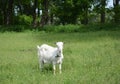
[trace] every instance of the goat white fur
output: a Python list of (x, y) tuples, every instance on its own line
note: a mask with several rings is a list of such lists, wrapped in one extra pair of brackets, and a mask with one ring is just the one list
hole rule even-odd
[(62, 67), (63, 53), (63, 42), (58, 42), (56, 43), (57, 47), (53, 47), (46, 44), (40, 45), (42, 46), (37, 46), (38, 51), (38, 55), (40, 68), (41, 70), (43, 68), (43, 64), (46, 63), (52, 63), (54, 72), (55, 75), (56, 65), (57, 64), (59, 64), (59, 69), (61, 74), (61, 69), (62, 69), (61, 65)]

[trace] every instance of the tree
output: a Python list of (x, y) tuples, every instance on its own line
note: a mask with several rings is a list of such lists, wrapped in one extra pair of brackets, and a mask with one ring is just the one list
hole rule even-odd
[(107, 0), (95, 0), (94, 3), (94, 11), (96, 11), (99, 15), (100, 13), (100, 21), (101, 23), (105, 23), (105, 19), (106, 9), (105, 7), (107, 3)]
[(2, 21), (3, 19), (2, 23), (6, 25), (11, 25), (13, 22), (13, 14), (14, 16), (13, 12), (14, 13), (13, 9), (14, 5), (13, 6), (14, 0), (2, 0), (0, 1), (1, 5), (1, 9), (0, 7), (1, 11), (1, 14), (3, 18)]
[(54, 10), (54, 15), (59, 18), (59, 23), (66, 24), (76, 24), (79, 17), (82, 24), (88, 24), (88, 20), (89, 8), (91, 8), (91, 7), (93, 0), (56, 0), (58, 1), (54, 1), (54, 7), (55, 5)]
[(6, 18), (5, 20), (6, 14), (6, 10), (7, 4), (7, 0), (0, 0), (0, 24), (5, 24), (6, 20), (5, 22)]
[(114, 16), (114, 20), (116, 23), (120, 22), (120, 6), (119, 2), (120, 0), (113, 0), (114, 10), (115, 15)]
[[(98, 16), (100, 20), (101, 23), (105, 23), (106, 15), (106, 9), (105, 7), (108, 0), (0, 0), (0, 22), (1, 26), (3, 24), (7, 25), (16, 24), (29, 24), (30, 26), (31, 22), (34, 27), (37, 26), (37, 21), (39, 17), (40, 21), (39, 25), (42, 27), (50, 22), (51, 25), (53, 23), (58, 24), (76, 24), (77, 22), (81, 22), (81, 24), (85, 24), (85, 25), (89, 23), (90, 19), (90, 14), (93, 14), (93, 11), (96, 15), (96, 17)], [(120, 4), (120, 0), (113, 0), (114, 8), (113, 7), (114, 17), (114, 21), (116, 22), (120, 22)], [(42, 14), (40, 17), (40, 13), (42, 10)], [(35, 10), (38, 9), (38, 11)]]
[[(91, 7), (92, 4), (90, 4), (94, 1), (90, 0), (82, 0), (80, 6), (81, 4), (81, 10), (80, 14), (82, 14), (81, 18), (80, 16), (81, 20), (81, 23), (86, 25), (87, 23), (88, 25), (88, 20), (89, 16), (88, 18), (89, 11), (89, 7), (90, 9)], [(83, 5), (83, 3), (84, 3), (84, 4)]]
[(33, 6), (34, 2), (33, 0), (15, 0), (15, 6), (17, 6), (18, 10), (17, 11), (19, 15), (24, 15), (22, 14), (27, 15), (28, 15), (28, 16), (33, 14), (33, 8), (34, 4)]
[(48, 23), (49, 17), (48, 11), (49, 5), (49, 0), (42, 0), (41, 4), (42, 8), (42, 15), (40, 23), (41, 28), (42, 27)]
[(8, 4), (6, 17), (6, 24), (9, 25), (13, 23), (13, 13), (14, 15), (13, 11), (14, 13), (13, 9), (14, 5), (13, 7), (14, 0), (8, 0)]
[(34, 0), (33, 11), (33, 19), (32, 24), (35, 28), (37, 25), (36, 17), (37, 18), (36, 10), (38, 6), (38, 0)]
[(75, 24), (76, 22), (77, 16), (79, 12), (75, 5), (73, 0), (62, 0), (64, 1), (59, 0), (54, 2), (55, 8), (54, 6), (55, 16), (59, 18), (59, 22), (57, 23), (68, 24)]
[(105, 12), (106, 0), (101, 0), (100, 5), (101, 3), (101, 12), (100, 10), (101, 16), (101, 23), (105, 23)]

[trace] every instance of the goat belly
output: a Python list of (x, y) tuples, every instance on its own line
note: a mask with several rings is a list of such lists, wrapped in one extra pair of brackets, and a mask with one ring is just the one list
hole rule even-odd
[(58, 64), (62, 63), (62, 61), (60, 57), (58, 58), (56, 58), (56, 63)]
[(54, 56), (45, 56), (43, 57), (42, 58), (43, 62), (46, 63), (53, 63), (51, 62), (55, 60)]
[(46, 63), (51, 63), (51, 60), (45, 60), (44, 58), (43, 62)]
[(62, 63), (60, 59), (59, 61), (58, 59), (57, 64), (61, 64)]

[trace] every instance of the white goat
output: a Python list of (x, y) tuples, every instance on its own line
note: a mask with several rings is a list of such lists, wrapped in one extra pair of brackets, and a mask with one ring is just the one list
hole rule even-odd
[(38, 51), (38, 55), (40, 67), (41, 70), (43, 68), (43, 64), (46, 63), (52, 63), (54, 72), (55, 75), (56, 65), (57, 64), (59, 64), (59, 69), (61, 74), (61, 67), (62, 69), (61, 65), (62, 67), (63, 53), (63, 42), (58, 42), (56, 43), (57, 47), (53, 47), (46, 44), (40, 45), (42, 46), (37, 46)]

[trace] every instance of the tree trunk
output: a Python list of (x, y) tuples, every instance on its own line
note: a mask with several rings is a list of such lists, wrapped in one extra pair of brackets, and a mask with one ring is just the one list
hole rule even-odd
[(7, 20), (6, 16), (7, 16), (6, 10), (4, 10), (3, 13), (3, 24), (6, 25)]
[(88, 23), (88, 8), (86, 8), (88, 7), (84, 8), (83, 17), (82, 21), (81, 19), (81, 24), (87, 25)]
[(101, 23), (105, 23), (105, 12), (104, 10), (101, 14)]
[(50, 24), (53, 24), (53, 14), (50, 14)]
[(38, 10), (37, 15), (38, 19), (40, 16), (40, 9), (38, 5)]
[(48, 13), (49, 1), (50, 0), (43, 0), (42, 4), (41, 2), (42, 8), (42, 18), (41, 16), (40, 26), (42, 27), (48, 23), (49, 16)]
[(19, 6), (20, 15), (24, 14), (23, 13), (22, 7), (19, 1), (18, 8)]
[(106, 0), (101, 0), (101, 23), (105, 23), (105, 10)]
[(36, 11), (38, 0), (34, 0), (33, 13), (33, 22), (32, 23), (33, 27), (36, 27), (37, 25), (37, 21), (36, 20), (37, 16)]
[[(7, 21), (7, 10), (8, 2), (6, 2), (3, 6), (3, 24), (6, 25)], [(3, 3), (2, 2), (2, 4), (3, 4)]]
[(88, 8), (85, 8), (85, 23), (87, 26), (88, 22)]
[(9, 25), (13, 23), (13, 4), (14, 0), (8, 0), (8, 6), (6, 14), (6, 19), (5, 22), (6, 20), (6, 25)]

